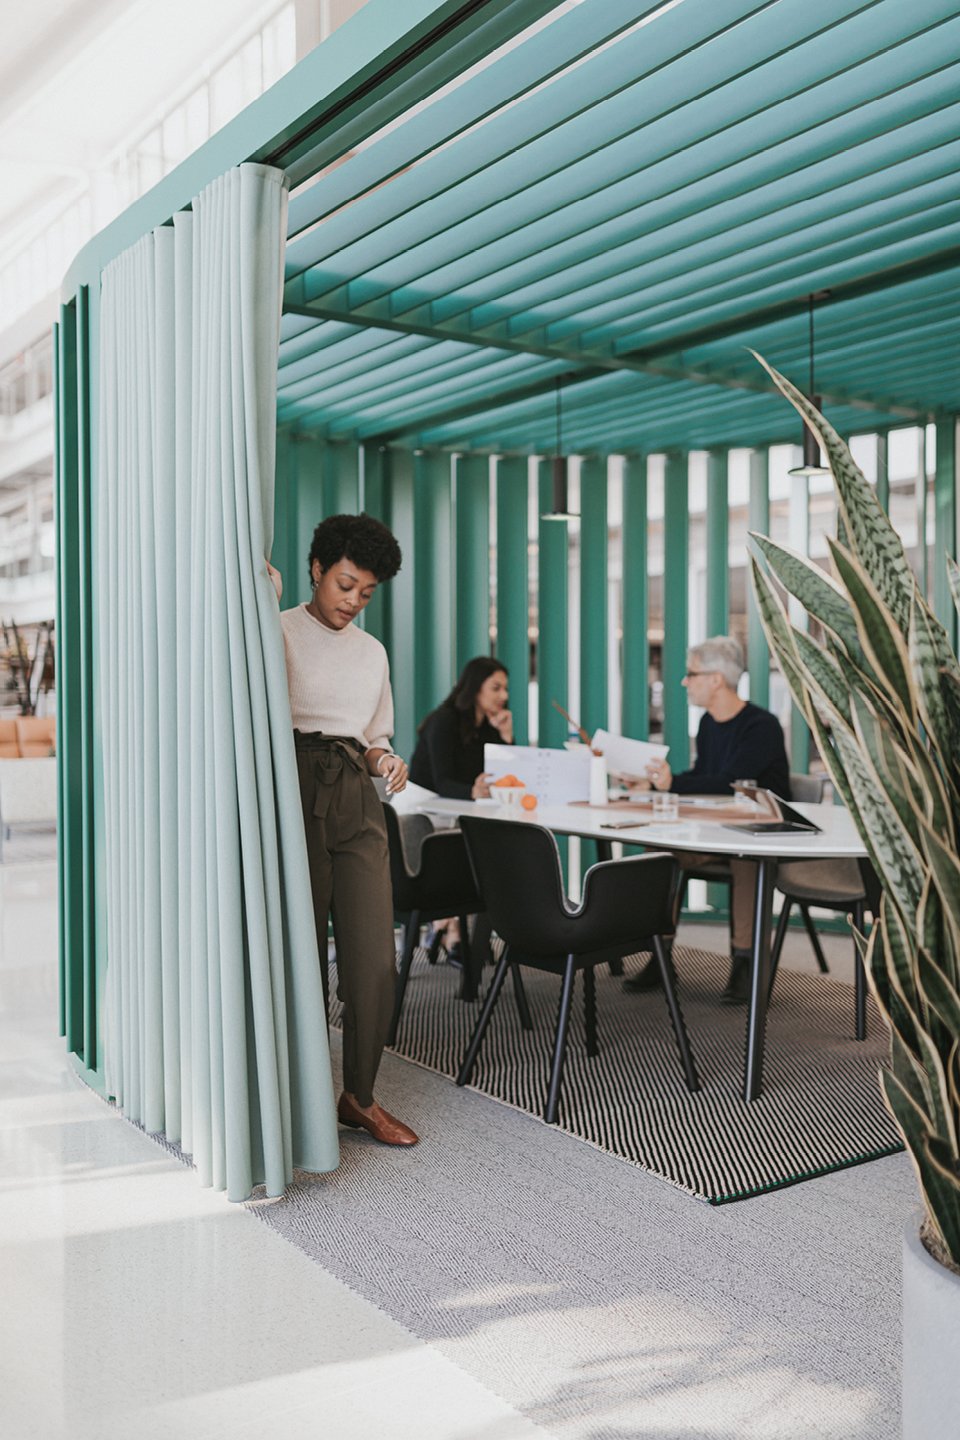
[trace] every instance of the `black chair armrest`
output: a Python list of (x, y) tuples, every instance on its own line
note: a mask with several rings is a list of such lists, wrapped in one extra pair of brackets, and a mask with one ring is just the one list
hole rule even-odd
[(602, 862), (590, 868), (585, 878), (582, 904), (576, 914), (577, 920), (595, 940), (598, 949), (654, 935), (672, 934), (675, 928), (675, 904), (679, 869), (672, 855), (660, 853), (623, 860)]

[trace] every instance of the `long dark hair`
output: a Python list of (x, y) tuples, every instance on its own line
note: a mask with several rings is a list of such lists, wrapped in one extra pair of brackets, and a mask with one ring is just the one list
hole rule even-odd
[[(497, 673), (509, 674), (506, 665), (493, 656), (475, 656), (466, 663), (454, 687), (438, 708), (452, 710), (457, 713), (461, 738), (466, 742), (477, 732), (477, 726), (475, 716), (477, 695), (488, 678)], [(420, 724), (419, 731), (424, 729), (435, 710)]]

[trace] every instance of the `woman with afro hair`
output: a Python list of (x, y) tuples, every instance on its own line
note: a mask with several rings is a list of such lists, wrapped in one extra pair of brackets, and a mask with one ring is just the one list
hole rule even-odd
[[(407, 765), (391, 748), (393, 705), (387, 656), (381, 643), (354, 623), (381, 584), (393, 578), (401, 567), (401, 551), (393, 534), (372, 516), (364, 514), (330, 516), (316, 527), (308, 559), (312, 588), (311, 601), (281, 613), (287, 672), (313, 899), (325, 994), (327, 990), (326, 942), (328, 918), (332, 916), (338, 966), (338, 994), (343, 1003), (343, 1091), (337, 1104), (340, 1123), (364, 1129), (385, 1145), (413, 1145), (418, 1135), (374, 1101), (373, 1087), (392, 1015), (396, 975), (391, 884), (385, 821), (371, 776), (384, 777), (389, 794), (401, 791), (407, 783)], [(283, 587), (279, 573), (269, 566), (279, 599)]]

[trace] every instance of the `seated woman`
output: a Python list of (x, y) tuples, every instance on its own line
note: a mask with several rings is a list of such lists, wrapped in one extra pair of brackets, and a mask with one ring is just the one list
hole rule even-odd
[[(505, 666), (493, 657), (479, 656), (468, 661), (450, 695), (420, 724), (417, 745), (410, 764), (410, 780), (446, 798), (476, 799), (489, 797), (489, 776), (483, 769), (485, 743), (513, 743), (513, 721), (508, 707), (508, 675)], [(435, 921), (428, 943), (432, 960), (441, 945), (455, 964), (459, 958), (459, 933), (457, 919)], [(487, 943), (488, 933), (483, 926), (475, 937), (475, 943)]]
[(513, 743), (513, 718), (508, 708), (508, 675), (505, 666), (494, 657), (478, 656), (468, 661), (450, 695), (420, 724), (417, 744), (410, 765), (410, 780), (447, 798), (475, 799), (489, 797), (489, 777), (483, 770), (484, 744), (489, 743)]

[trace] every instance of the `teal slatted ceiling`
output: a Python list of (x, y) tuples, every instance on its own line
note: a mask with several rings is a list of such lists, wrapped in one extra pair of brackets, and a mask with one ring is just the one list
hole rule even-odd
[(944, 418), (960, 408), (957, 319), (960, 314), (960, 17), (952, 0), (806, 0), (722, 0), (706, 5), (584, 0), (572, 9), (557, 4), (541, 27), (368, 144), (291, 200), (280, 376), (280, 419), (332, 439), (538, 455), (551, 448), (553, 380), (564, 374), (564, 435), (570, 450), (590, 453), (768, 443), (794, 439), (795, 425), (746, 350), (758, 348), (801, 384), (807, 379), (806, 295), (828, 291), (817, 313), (817, 384), (832, 422), (849, 433)]

